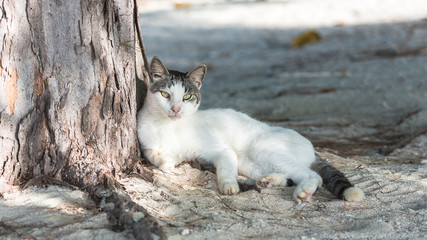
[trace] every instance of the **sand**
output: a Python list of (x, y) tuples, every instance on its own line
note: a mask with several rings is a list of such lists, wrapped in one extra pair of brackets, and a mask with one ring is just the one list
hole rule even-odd
[[(344, 172), (354, 184), (364, 190), (366, 197), (363, 202), (351, 203), (336, 199), (323, 188), (319, 189), (309, 202), (299, 204), (292, 200), (293, 188), (249, 189), (233, 196), (225, 196), (218, 193), (215, 175), (208, 169), (191, 167), (188, 163), (180, 166), (176, 173), (164, 173), (149, 165), (144, 165), (146, 171), (153, 175), (152, 183), (136, 177), (119, 180), (134, 201), (143, 206), (158, 220), (169, 239), (427, 239), (427, 64), (427, 2), (419, 0), (349, 1), (330, 0), (320, 1), (297, 0), (285, 1), (222, 1), (204, 0), (197, 1), (153, 1), (141, 1), (142, 27), (148, 57), (159, 56), (168, 67), (184, 71), (203, 63), (208, 64), (208, 74), (202, 88), (203, 99), (201, 108), (228, 107), (243, 111), (260, 120), (299, 131), (313, 142), (319, 155)], [(106, 215), (81, 191), (58, 186), (43, 188), (32, 187), (25, 190), (7, 186), (0, 180), (3, 194), (0, 200), (0, 237), (15, 239), (134, 239), (130, 231), (113, 232)], [(296, 48), (291, 46), (291, 40), (307, 30), (315, 30), (321, 37), (319, 42)]]

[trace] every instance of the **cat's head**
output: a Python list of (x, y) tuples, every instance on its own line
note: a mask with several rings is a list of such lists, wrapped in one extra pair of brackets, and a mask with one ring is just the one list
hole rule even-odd
[(160, 60), (159, 58), (154, 57), (151, 62), (150, 71), (151, 69), (151, 83), (149, 87), (151, 101), (158, 113), (162, 114), (162, 115), (171, 119), (178, 119), (192, 114), (197, 111), (200, 104), (201, 98), (200, 89), (207, 69), (206, 65), (201, 65), (188, 73), (184, 73), (167, 69)]

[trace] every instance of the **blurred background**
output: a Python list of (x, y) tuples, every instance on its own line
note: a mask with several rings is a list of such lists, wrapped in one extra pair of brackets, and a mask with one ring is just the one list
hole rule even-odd
[[(395, 145), (409, 137), (422, 135), (427, 132), (427, 0), (360, 0), (356, 1), (330, 0), (281, 0), (259, 1), (195, 0), (191, 1), (148, 0), (139, 2), (142, 30), (148, 59), (158, 55), (168, 68), (187, 72), (202, 63), (208, 64), (208, 72), (202, 88), (203, 98), (201, 108), (234, 108), (261, 120), (298, 130), (311, 139), (315, 146), (333, 148), (346, 155), (375, 154)], [(418, 143), (420, 148), (427, 149), (427, 140), (424, 136)], [(425, 151), (412, 154), (425, 156)]]

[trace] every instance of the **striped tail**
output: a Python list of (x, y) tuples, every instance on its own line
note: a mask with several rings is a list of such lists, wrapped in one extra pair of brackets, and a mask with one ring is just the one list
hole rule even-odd
[(333, 194), (333, 195), (339, 199), (343, 199), (347, 201), (352, 201), (354, 202), (363, 200), (364, 196), (363, 192), (360, 188), (356, 187), (346, 178), (344, 174), (334, 167), (330, 165), (325, 161), (316, 156), (316, 161), (312, 164), (311, 168), (319, 174), (322, 178), (324, 187)]

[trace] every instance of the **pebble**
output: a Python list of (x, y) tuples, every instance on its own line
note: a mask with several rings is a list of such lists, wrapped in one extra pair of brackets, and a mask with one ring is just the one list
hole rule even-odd
[(186, 228), (187, 229), (183, 229), (180, 234), (184, 236), (187, 235), (191, 234), (190, 233), (190, 230)]

